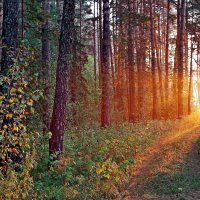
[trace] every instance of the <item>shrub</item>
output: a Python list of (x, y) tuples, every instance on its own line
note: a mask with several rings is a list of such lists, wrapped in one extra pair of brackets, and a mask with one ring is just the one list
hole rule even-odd
[(134, 135), (130, 133), (121, 134), (121, 132), (117, 132), (116, 128), (105, 129), (95, 128), (82, 128), (84, 129), (71, 128), (66, 132), (65, 143), (65, 147), (66, 151), (61, 159), (58, 161), (51, 162), (50, 167), (49, 164), (51, 160), (48, 154), (48, 144), (47, 146), (48, 137), (47, 135), (44, 142), (44, 137), (40, 137), (37, 147), (40, 153), (37, 157), (38, 166), (32, 171), (35, 185), (34, 189), (37, 193), (38, 197), (49, 199), (72, 199), (76, 200), (91, 199), (110, 199), (119, 195), (120, 191), (124, 189), (127, 186), (131, 173), (133, 173), (134, 155), (134, 146), (133, 139)]
[(31, 117), (34, 112), (33, 105), (33, 98), (38, 95), (38, 91), (34, 92), (29, 91), (28, 84), (26, 80), (26, 73), (24, 69), (28, 62), (24, 62), (21, 66), (18, 65), (12, 66), (6, 75), (1, 75), (0, 80), (0, 86), (1, 84), (0, 93), (0, 153), (0, 199), (25, 199), (30, 196), (30, 192), (32, 191), (33, 181), (29, 174), (30, 170), (33, 166), (35, 157), (34, 137), (34, 133), (28, 130), (26, 124), (27, 120)]

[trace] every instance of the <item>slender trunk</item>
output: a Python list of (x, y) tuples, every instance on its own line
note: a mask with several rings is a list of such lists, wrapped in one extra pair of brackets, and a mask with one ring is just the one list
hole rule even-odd
[(188, 114), (191, 114), (191, 105), (192, 93), (192, 89), (193, 75), (193, 68), (192, 64), (193, 58), (193, 49), (194, 51), (193, 46), (193, 42), (191, 37), (191, 49), (190, 64), (190, 78), (188, 92)]
[[(129, 75), (128, 79), (129, 89), (128, 88), (129, 94), (129, 120), (130, 122), (134, 122), (135, 120), (135, 80), (134, 63), (134, 58), (133, 41), (133, 31), (131, 23), (129, 18), (128, 31), (128, 42), (129, 40), (128, 47), (128, 67), (129, 71), (128, 75)], [(133, 4), (132, 0), (129, 0), (128, 5), (129, 11), (129, 15), (130, 15), (133, 9)]]
[(96, 57), (97, 57), (96, 54), (96, 11), (95, 0), (94, 0), (93, 4), (94, 2), (94, 14), (93, 27), (94, 31), (93, 29), (93, 46), (94, 44), (93, 49), (94, 63), (94, 75), (95, 89), (96, 91), (97, 83), (96, 68), (97, 68), (96, 65), (97, 62), (95, 61), (97, 60)]
[(42, 103), (43, 108), (42, 115), (44, 128), (43, 129), (44, 133), (48, 131), (50, 128), (50, 106), (51, 90), (50, 92), (51, 86), (51, 57), (50, 38), (49, 34), (50, 30), (50, 4), (49, 0), (43, 0), (42, 4), (42, 8), (43, 12), (46, 17), (43, 25), (42, 32), (42, 62), (43, 66), (42, 73), (43, 84), (44, 94), (44, 98)]
[(180, 18), (180, 24), (178, 24), (179, 31), (179, 35), (178, 40), (179, 40), (178, 51), (178, 117), (180, 118), (183, 114), (183, 67), (184, 49), (184, 42), (185, 24), (185, 16), (186, 4), (185, 0), (183, 0), (181, 1)]
[(112, 48), (112, 44), (110, 41), (110, 58), (111, 66), (111, 70), (112, 84), (113, 92), (115, 92), (114, 82), (115, 78), (114, 69), (114, 64), (113, 53)]
[[(186, 30), (184, 36), (185, 53), (184, 59), (185, 63), (185, 67), (184, 80), (184, 86), (187, 86), (185, 87), (185, 91), (186, 93), (190, 92), (188, 90), (188, 62), (189, 54), (188, 47), (189, 49), (188, 44), (188, 31), (186, 27)], [(188, 12), (186, 9), (186, 26), (187, 28), (188, 26), (188, 16), (189, 18), (188, 13)], [(188, 108), (187, 106), (186, 113), (188, 109)]]
[[(79, 40), (81, 44), (82, 42), (82, 11), (83, 7), (82, 0), (80, 0), (80, 7), (79, 16), (80, 14), (79, 18), (80, 16), (79, 23), (80, 27), (79, 28)], [(79, 62), (80, 60), (79, 64), (80, 68), (79, 66), (80, 71), (82, 68), (82, 45), (80, 45), (79, 52), (80, 55)]]
[(58, 12), (58, 14), (57, 21), (61, 29), (62, 18), (63, 12), (63, 6), (64, 0), (57, 0), (57, 5), (59, 14)]
[(158, 62), (156, 62), (158, 69), (159, 86), (160, 100), (161, 116), (162, 116), (163, 105), (164, 103), (163, 89), (162, 78), (162, 72), (161, 67), (160, 56), (159, 52), (158, 41), (155, 33), (154, 32), (155, 37), (154, 41), (155, 40), (156, 56), (156, 61)]
[(155, 51), (154, 30), (154, 22), (153, 9), (153, 5), (152, 7), (153, 2), (154, 1), (150, 0), (150, 11), (151, 25), (150, 32), (151, 48), (151, 64), (152, 80), (153, 97), (153, 111), (152, 115), (153, 119), (157, 119), (158, 117), (157, 100), (158, 100), (157, 97), (157, 93), (156, 76), (156, 66)]
[(102, 69), (101, 71), (102, 65), (102, 58), (103, 60), (102, 55), (102, 0), (99, 0), (99, 61), (100, 59), (99, 66), (99, 85), (100, 89), (102, 86), (101, 79), (102, 81), (101, 73)]
[[(76, 41), (78, 40), (77, 37), (78, 36), (77, 31), (75, 27), (74, 25), (73, 35), (74, 34), (73, 38), (72, 49), (72, 58), (71, 63), (69, 84), (70, 90), (70, 102), (72, 106), (70, 110), (72, 112), (68, 113), (67, 118), (70, 118), (71, 124), (71, 125), (76, 126), (77, 124), (78, 119), (77, 118), (77, 109), (76, 105), (77, 101), (77, 93), (78, 87), (80, 83), (79, 81), (81, 80), (81, 68), (82, 66), (78, 66), (78, 62), (80, 64), (78, 61), (78, 55)], [(79, 56), (79, 60), (80, 62), (80, 57)], [(80, 54), (80, 50), (79, 48), (79, 52)]]
[(174, 58), (174, 62), (173, 77), (173, 96), (172, 98), (174, 99), (175, 115), (175, 116), (178, 115), (178, 86), (177, 88), (178, 84), (178, 62), (179, 64), (178, 54), (180, 43), (179, 39), (180, 37), (180, 13), (181, 7), (180, 0), (178, 0), (177, 5), (177, 28), (176, 45)]
[(101, 68), (102, 84), (102, 98), (101, 107), (101, 127), (107, 127), (111, 126), (111, 121), (110, 102), (110, 76), (109, 72), (110, 60), (110, 30), (109, 11), (110, 11), (109, 4), (109, 0), (103, 0), (103, 30), (102, 49), (102, 64)]
[[(115, 14), (112, 15), (113, 23), (113, 31), (112, 29), (113, 33), (112, 35), (113, 49), (113, 58), (114, 68), (114, 72), (115, 74), (118, 70), (118, 51), (117, 44), (118, 46), (117, 40), (118, 42), (117, 37), (117, 0), (116, 1), (115, 8), (113, 4), (113, 13), (114, 13), (114, 10), (116, 14), (114, 15)], [(117, 94), (118, 90), (117, 83), (118, 79), (116, 78), (118, 77), (117, 74), (116, 74), (114, 78), (114, 92), (113, 96), (114, 106), (114, 114), (116, 110), (117, 112)]]
[(200, 66), (199, 57), (200, 45), (200, 41), (198, 41), (197, 44), (197, 82), (198, 96), (198, 105), (200, 105)]
[(118, 51), (117, 76), (117, 88), (116, 93), (117, 91), (116, 98), (117, 109), (118, 113), (117, 116), (118, 120), (122, 120), (122, 122), (125, 118), (124, 111), (125, 111), (124, 104), (124, 89), (125, 91), (124, 84), (124, 69), (123, 65), (124, 57), (124, 49), (123, 38), (124, 36), (123, 31), (124, 33), (122, 17), (123, 11), (122, 0), (120, 0), (118, 6), (118, 14), (119, 20), (118, 18), (119, 24), (118, 29), (119, 33), (118, 38)]
[(137, 48), (136, 46), (137, 52), (137, 74), (138, 80), (137, 78), (138, 86), (138, 97), (137, 99), (138, 119), (142, 119), (143, 111), (143, 88), (144, 72), (143, 67), (145, 58), (144, 57), (144, 37), (143, 39), (144, 33), (143, 26), (142, 24), (137, 28), (137, 32), (138, 44), (136, 41)]
[(165, 55), (165, 74), (166, 72), (165, 77), (165, 117), (167, 120), (168, 116), (169, 100), (169, 30), (170, 26), (169, 21), (170, 5), (170, 1), (168, 1), (167, 8), (167, 17), (166, 34), (166, 38)]
[(69, 70), (71, 63), (72, 46), (72, 42), (74, 27), (75, 4), (75, 0), (64, 0), (63, 15), (62, 19), (61, 32), (59, 43), (59, 50), (57, 68), (56, 82), (56, 86), (54, 104), (51, 124), (50, 129), (52, 133), (52, 137), (49, 142), (49, 150), (50, 154), (55, 154), (57, 151), (59, 155), (63, 153), (63, 138), (66, 125), (66, 119), (69, 88), (68, 84), (69, 80)]
[[(2, 30), (3, 16), (3, 0), (0, 0), (0, 38), (2, 37)], [(0, 64), (1, 66), (1, 62), (2, 50), (2, 40), (0, 39)], [(1, 71), (1, 67), (0, 69)]]
[(96, 29), (97, 39), (97, 53), (96, 51), (97, 55), (98, 69), (97, 68), (98, 73), (97, 71), (98, 75), (98, 84), (100, 88), (100, 78), (99, 80), (100, 76), (100, 42), (99, 37), (100, 39), (100, 35), (99, 30), (100, 32), (99, 23), (100, 20), (98, 19), (100, 18), (99, 13), (99, 0), (97, 0), (97, 9), (96, 7), (97, 11), (97, 25)]
[(21, 25), (21, 38), (23, 42), (24, 38), (24, 0), (22, 0), (21, 5), (21, 18), (22, 16)]

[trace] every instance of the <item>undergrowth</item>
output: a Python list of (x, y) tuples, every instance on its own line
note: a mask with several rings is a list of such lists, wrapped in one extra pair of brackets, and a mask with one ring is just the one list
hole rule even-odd
[(38, 163), (37, 167), (32, 172), (35, 184), (34, 189), (37, 193), (38, 197), (46, 199), (71, 199), (75, 200), (92, 199), (112, 199), (115, 197), (120, 197), (129, 185), (132, 176), (134, 172), (135, 157), (155, 141), (158, 136), (166, 132), (172, 124), (169, 122), (151, 122), (147, 123), (125, 124), (117, 125), (107, 129), (102, 129), (95, 125), (82, 128), (75, 127), (68, 129), (65, 135), (65, 151), (63, 156), (60, 161), (56, 161), (50, 164), (50, 158), (48, 154), (48, 146), (47, 142), (49, 136), (41, 137), (38, 143), (37, 148), (38, 155), (36, 161)]

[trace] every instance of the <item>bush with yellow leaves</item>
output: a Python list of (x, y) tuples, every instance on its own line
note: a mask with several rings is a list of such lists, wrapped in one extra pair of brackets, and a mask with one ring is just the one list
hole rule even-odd
[(26, 78), (25, 71), (24, 69), (25, 65), (20, 66), (16, 65), (11, 67), (6, 75), (1, 75), (0, 78), (0, 146), (0, 199), (26, 199), (30, 196), (29, 192), (32, 191), (33, 186), (33, 182), (31, 177), (29, 173), (33, 165), (35, 158), (34, 135), (34, 133), (32, 133), (27, 130), (26, 123), (27, 119), (31, 117), (34, 112), (33, 105), (33, 98), (32, 98), (35, 93), (28, 90)]
[(97, 182), (95, 192), (98, 192), (106, 194), (110, 194), (110, 196), (115, 196), (119, 195), (120, 190), (123, 185), (123, 187), (128, 183), (129, 179), (129, 176), (131, 173), (133, 169), (132, 170), (132, 165), (134, 164), (133, 160), (125, 160), (119, 164), (118, 164), (110, 158), (105, 161), (100, 163), (101, 162), (96, 163), (96, 172), (99, 178)]
[(33, 111), (32, 104), (33, 106), (32, 93), (27, 91), (26, 90), (27, 86), (27, 82), (25, 80), (25, 73), (24, 69), (17, 66), (11, 68), (6, 76), (1, 76), (0, 80), (0, 84), (2, 87), (0, 93), (0, 128), (1, 126), (0, 135), (0, 165), (1, 163), (0, 169), (5, 175), (8, 168), (16, 169), (20, 167), (20, 163), (22, 162), (26, 152), (30, 147), (30, 133), (28, 133), (25, 124), (26, 119)]
[(32, 153), (27, 153), (26, 157), (23, 162), (23, 169), (21, 172), (21, 173), (16, 172), (12, 169), (8, 168), (7, 172), (6, 177), (1, 174), (0, 177), (0, 186), (1, 184), (0, 191), (0, 199), (10, 199), (15, 200), (22, 199), (26, 199), (30, 198), (33, 199), (36, 197), (36, 193), (33, 190), (33, 186), (34, 186), (32, 177), (30, 175), (30, 171), (32, 168), (35, 158), (35, 153), (33, 149)]

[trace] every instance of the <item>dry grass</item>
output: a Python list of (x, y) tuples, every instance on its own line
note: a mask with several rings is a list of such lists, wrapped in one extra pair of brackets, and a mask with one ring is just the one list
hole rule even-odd
[[(157, 196), (176, 193), (178, 194), (190, 191), (190, 189), (197, 189), (200, 185), (200, 166), (199, 157), (196, 152), (196, 142), (200, 135), (200, 111), (190, 116), (176, 121), (170, 131), (163, 134), (149, 147), (142, 153), (138, 156), (134, 170), (133, 180), (131, 184), (130, 189), (131, 196), (139, 196), (138, 198), (134, 197), (127, 197), (124, 199), (141, 199), (139, 200), (148, 199), (180, 199), (180, 195), (166, 196), (162, 198)], [(186, 199), (192, 199), (192, 195)], [(196, 196), (196, 200), (200, 198)]]

